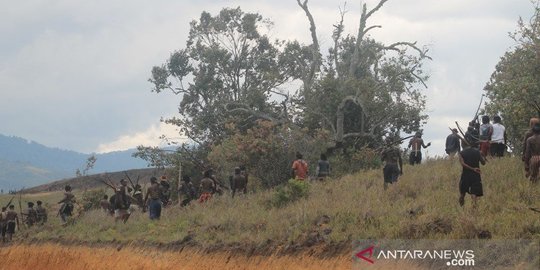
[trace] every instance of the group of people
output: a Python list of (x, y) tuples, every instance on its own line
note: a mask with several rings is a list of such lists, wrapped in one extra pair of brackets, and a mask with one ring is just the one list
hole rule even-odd
[[(115, 217), (116, 222), (120, 220), (126, 223), (135, 207), (144, 212), (148, 211), (150, 220), (156, 220), (161, 218), (162, 208), (172, 205), (171, 194), (171, 185), (168, 181), (166, 176), (162, 176), (160, 180), (155, 177), (150, 177), (150, 185), (147, 189), (143, 198), (142, 188), (137, 184), (132, 187), (128, 187), (126, 179), (120, 179), (120, 187), (116, 187), (109, 184), (113, 188), (115, 193), (110, 197), (106, 194), (100, 202), (100, 207), (106, 212)], [(193, 183), (190, 176), (184, 175), (178, 185), (177, 193), (178, 195), (178, 204), (183, 207), (189, 205), (192, 201), (196, 200), (201, 204), (211, 199), (215, 194), (222, 194), (224, 185), (217, 178), (214, 174), (212, 168), (204, 171), (203, 176), (197, 189)], [(233, 198), (238, 191), (246, 194), (248, 176), (244, 166), (239, 166), (234, 169), (234, 174), (229, 179)]]
[[(485, 165), (488, 157), (501, 157), (505, 154), (507, 141), (506, 130), (499, 116), (494, 116), (492, 125), (489, 116), (483, 116), (480, 123), (471, 120), (465, 134), (454, 128), (446, 139), (445, 151), (451, 159), (457, 155), (462, 168), (462, 172), (459, 184), (459, 203), (462, 207), (465, 202), (465, 195), (470, 193), (474, 207), (476, 207), (478, 198), (483, 196), (480, 165)], [(148, 211), (150, 220), (160, 219), (162, 208), (172, 204), (171, 199), (171, 187), (166, 177), (162, 176), (159, 182), (156, 177), (150, 177), (150, 185), (143, 196), (142, 188), (138, 183), (129, 188), (126, 179), (121, 179), (119, 187), (113, 186), (115, 193), (109, 198), (106, 194), (100, 202), (101, 209), (126, 223), (130, 215), (132, 207), (137, 207), (144, 212)], [(183, 207), (189, 205), (193, 200), (203, 204), (217, 194), (222, 194), (224, 185), (214, 175), (213, 170), (209, 169), (204, 172), (198, 188), (193, 184), (190, 176), (184, 175), (178, 185), (178, 204)], [(534, 183), (538, 181), (540, 166), (540, 118), (531, 118), (529, 128), (524, 137), (522, 158), (527, 177)], [(388, 137), (385, 142), (385, 146), (381, 153), (381, 159), (385, 165), (383, 169), (384, 188), (398, 180), (399, 176), (403, 174), (403, 164), (401, 150), (394, 145), (402, 140), (394, 141), (392, 137)], [(17, 226), (19, 228), (19, 217), (12, 204), (8, 204), (2, 211), (0, 217), (0, 230), (3, 242), (11, 240)], [(22, 223), (29, 227), (47, 222), (47, 212), (41, 201), (37, 201), (34, 209), (34, 202), (28, 202), (26, 213), (21, 213)], [(230, 188), (233, 198), (237, 192), (247, 193), (248, 176), (245, 166), (237, 166), (229, 179)], [(64, 198), (57, 203), (61, 205), (58, 213), (64, 225), (67, 223), (73, 212), (76, 202), (70, 186), (65, 187)], [(413, 165), (420, 164), (422, 160), (422, 153), (420, 149), (429, 147), (431, 143), (424, 144), (421, 132), (417, 132), (410, 140), (408, 146), (411, 150), (409, 154), (409, 163)], [(301, 153), (297, 153), (291, 167), (291, 177), (299, 181), (304, 181), (309, 179), (308, 163)], [(321, 154), (320, 158), (317, 162), (315, 175), (317, 180), (323, 180), (330, 175), (330, 164), (325, 154)]]
[[(470, 122), (466, 133), (460, 135), (460, 130), (455, 128), (451, 129), (451, 134), (446, 137), (445, 151), (451, 159), (458, 155), (462, 170), (459, 185), (459, 204), (463, 207), (465, 200), (465, 195), (470, 193), (474, 207), (476, 207), (478, 198), (483, 196), (483, 190), (481, 176), (480, 164), (485, 165), (488, 158), (503, 157), (507, 148), (507, 140), (506, 129), (500, 116), (493, 116), (493, 123), (488, 115), (481, 117), (481, 123), (474, 121)], [(524, 134), (522, 157), (524, 163), (525, 175), (534, 183), (538, 182), (540, 166), (540, 118), (531, 118), (529, 125), (529, 130)], [(383, 170), (384, 184), (385, 190), (388, 184), (395, 183), (403, 172), (403, 163), (399, 148), (393, 146), (392, 138), (387, 138), (387, 147), (381, 152), (381, 158), (385, 163)], [(413, 147), (408, 160), (411, 165), (419, 164), (422, 158), (421, 147), (426, 148), (431, 144), (425, 145), (419, 132), (409, 141), (409, 148)]]
[(145, 212), (149, 210), (151, 219), (159, 219), (161, 215), (161, 207), (171, 205), (171, 186), (166, 176), (162, 176), (159, 183), (157, 177), (151, 177), (150, 182), (150, 186), (147, 190), (146, 194), (143, 198), (143, 192), (142, 187), (138, 182), (130, 187), (129, 188), (127, 179), (121, 179), (118, 187), (111, 183), (103, 182), (113, 189), (114, 193), (112, 196), (104, 195), (99, 204), (102, 210), (115, 218), (115, 221), (127, 222), (133, 210), (138, 208), (140, 211)]
[(461, 150), (462, 146), (466, 146), (478, 149), (485, 159), (488, 155), (495, 157), (503, 157), (506, 151), (507, 145), (506, 127), (501, 122), (501, 116), (493, 116), (493, 124), (490, 123), (490, 117), (486, 115), (481, 118), (481, 124), (475, 121), (470, 121), (466, 132), (462, 138), (459, 134), (459, 130), (455, 128), (451, 129), (451, 134), (446, 138), (445, 151), (449, 156), (453, 157)]
[[(296, 159), (292, 162), (291, 173), (292, 179), (303, 181), (309, 179), (309, 172), (308, 165), (307, 161), (303, 159), (303, 155), (297, 151), (296, 155)], [(330, 175), (330, 164), (325, 153), (320, 155), (320, 159), (317, 161), (317, 165), (315, 173), (316, 179), (322, 181)]]
[(38, 200), (34, 209), (34, 202), (28, 202), (26, 212), (20, 212), (22, 221), (19, 220), (19, 215), (15, 210), (15, 206), (9, 202), (7, 206), (2, 207), (0, 215), (0, 231), (2, 238), (2, 242), (7, 242), (11, 241), (16, 228), (20, 228), (20, 223), (22, 223), (28, 228), (29, 228), (35, 225), (42, 225), (46, 223), (48, 218), (47, 210), (42, 206), (42, 201)]

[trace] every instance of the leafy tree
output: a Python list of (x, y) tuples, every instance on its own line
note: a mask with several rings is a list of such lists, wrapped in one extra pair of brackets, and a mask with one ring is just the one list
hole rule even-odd
[(486, 112), (491, 115), (500, 114), (504, 121), (511, 147), (518, 149), (522, 149), (522, 141), (524, 132), (528, 129), (529, 119), (538, 115), (540, 112), (536, 110), (534, 104), (540, 102), (540, 7), (539, 9), (540, 2), (536, 1), (534, 14), (529, 21), (524, 21), (521, 17), (518, 21), (518, 29), (509, 36), (517, 42), (517, 46), (508, 52), (501, 58), (484, 89), (489, 100), (486, 104)]
[[(423, 61), (431, 58), (427, 55), (427, 49), (417, 47), (415, 42), (397, 42), (387, 45), (375, 40), (368, 35), (369, 31), (382, 27), (378, 25), (368, 26), (368, 19), (384, 5), (387, 0), (381, 0), (374, 9), (368, 10), (364, 3), (358, 33), (354, 36), (349, 35), (343, 36), (344, 27), (343, 23), (345, 12), (341, 11), (341, 20), (336, 24), (333, 35), (334, 45), (329, 51), (328, 57), (323, 61), (316, 57), (307, 58), (320, 72), (311, 74), (314, 83), (306, 84), (311, 81), (304, 79), (304, 86), (298, 98), (304, 112), (299, 122), (310, 129), (324, 128), (332, 132), (335, 147), (352, 146), (359, 148), (378, 142), (382, 136), (390, 134), (408, 133), (418, 130), (428, 117), (422, 113), (425, 107), (425, 97), (421, 91), (428, 77), (422, 70)], [(311, 24), (312, 42), (311, 48), (318, 48), (316, 34), (306, 0), (302, 3), (296, 0), (306, 13)]]
[(88, 173), (94, 166), (97, 159), (93, 153), (91, 156), (87, 158), (85, 165), (85, 169), (84, 167), (81, 173), (81, 170), (78, 168), (77, 167), (76, 174), (77, 177), (86, 176)]
[[(256, 13), (245, 13), (239, 8), (224, 8), (215, 17), (204, 11), (198, 20), (192, 22), (186, 47), (172, 53), (165, 64), (153, 67), (150, 80), (154, 92), (170, 91), (180, 96), (179, 116), (164, 121), (180, 127), (181, 132), (198, 144), (197, 150), (208, 150), (210, 162), (226, 171), (231, 171), (230, 166), (250, 163), (257, 167), (257, 175), (268, 186), (272, 186), (287, 178), (294, 147), (309, 146), (295, 135), (308, 136), (318, 142), (313, 150), (315, 159), (322, 151), (318, 148), (352, 147), (357, 151), (365, 151), (366, 145), (375, 149), (382, 136), (418, 130), (428, 116), (422, 114), (426, 102), (420, 90), (427, 78), (422, 69), (423, 62), (428, 58), (426, 48), (418, 48), (415, 43), (399, 42), (387, 45), (370, 38), (368, 32), (381, 26), (368, 26), (366, 21), (388, 1), (382, 0), (370, 11), (364, 4), (358, 34), (343, 36), (345, 11), (341, 11), (341, 20), (335, 27), (333, 37), (334, 45), (330, 50), (327, 58), (323, 59), (317, 35), (315, 20), (308, 8), (308, 0), (296, 0), (308, 18), (312, 44), (306, 45), (294, 40), (286, 41), (272, 41), (262, 32), (273, 24)], [(279, 89), (295, 79), (301, 81), (301, 87), (293, 97)], [(140, 155), (151, 160), (161, 154), (150, 151)], [(322, 144), (319, 134), (330, 134)]]
[[(256, 13), (245, 13), (239, 8), (223, 8), (216, 17), (204, 11), (198, 21), (192, 21), (187, 43), (184, 49), (173, 52), (165, 64), (153, 67), (150, 82), (154, 84), (153, 91), (158, 93), (167, 90), (182, 97), (179, 106), (180, 116), (165, 121), (177, 125), (183, 133), (191, 139), (201, 143), (218, 142), (225, 137), (224, 124), (230, 121), (237, 122), (248, 128), (257, 120), (262, 119), (277, 122), (287, 119), (287, 96), (276, 89), (292, 78), (294, 71), (282, 66), (283, 56), (280, 50), (284, 42), (271, 40), (260, 31), (271, 28), (272, 23)], [(280, 94), (282, 102), (269, 98)]]

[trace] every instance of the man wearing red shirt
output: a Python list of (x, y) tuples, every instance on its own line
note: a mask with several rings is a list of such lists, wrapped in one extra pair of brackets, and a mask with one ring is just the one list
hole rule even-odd
[(303, 181), (307, 179), (308, 171), (308, 166), (307, 162), (302, 159), (303, 158), (302, 154), (298, 153), (297, 152), (296, 157), (297, 159), (293, 162), (292, 167), (292, 175), (294, 179), (298, 180)]

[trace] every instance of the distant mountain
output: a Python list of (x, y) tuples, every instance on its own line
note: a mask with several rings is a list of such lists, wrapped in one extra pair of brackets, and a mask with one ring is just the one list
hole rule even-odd
[[(24, 187), (34, 186), (69, 177), (74, 177), (77, 169), (83, 170), (87, 159), (92, 155), (61, 149), (48, 147), (41, 144), (18, 137), (0, 135), (0, 188), (5, 192), (10, 189), (18, 189)], [(131, 155), (137, 150), (133, 150), (119, 151), (95, 155), (97, 159), (93, 168), (89, 173), (95, 174), (96, 173), (120, 171), (132, 169), (146, 168), (146, 162), (140, 159), (134, 158)]]

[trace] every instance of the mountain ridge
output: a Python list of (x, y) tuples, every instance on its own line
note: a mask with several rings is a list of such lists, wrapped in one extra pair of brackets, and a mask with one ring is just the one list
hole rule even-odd
[(122, 151), (115, 151), (107, 153), (93, 154), (87, 154), (81, 153), (71, 150), (66, 150), (55, 147), (49, 147), (34, 141), (15, 136), (7, 136), (0, 133), (0, 188), (4, 191), (35, 186), (58, 180), (65, 178), (74, 177), (77, 169), (81, 170), (85, 167), (87, 158), (95, 154), (96, 160), (94, 167), (88, 172), (93, 174), (98, 173), (119, 171), (146, 168), (148, 164), (143, 160), (131, 156), (137, 149), (130, 149)]

